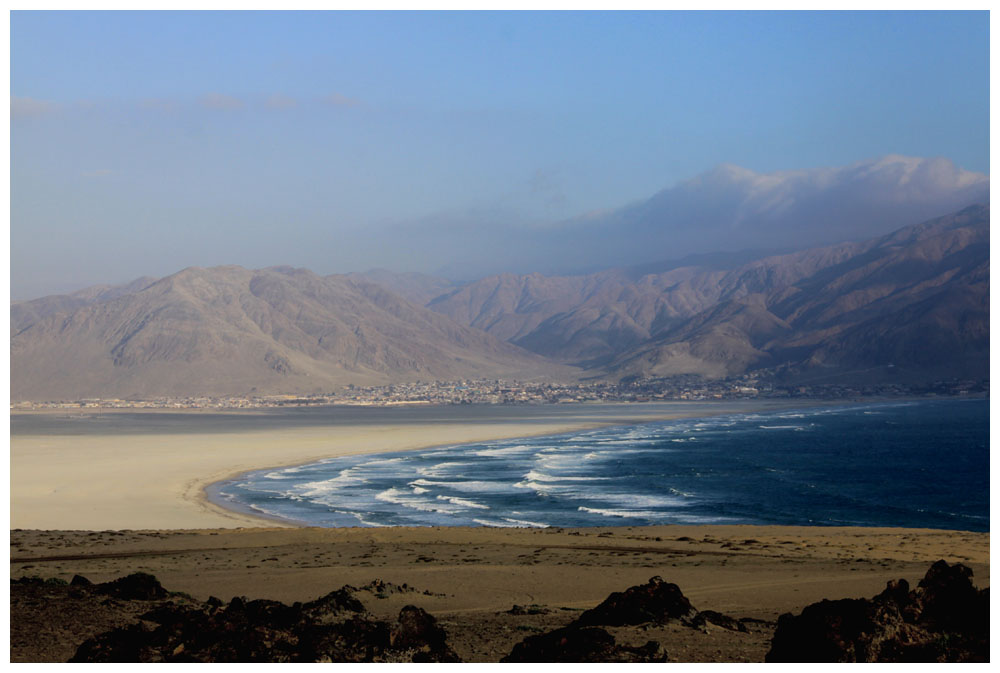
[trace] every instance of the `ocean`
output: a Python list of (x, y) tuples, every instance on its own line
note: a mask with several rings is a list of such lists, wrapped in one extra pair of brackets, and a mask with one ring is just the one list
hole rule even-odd
[(761, 413), (748, 413), (610, 427), (551, 436), (493, 441), (413, 451), (331, 459), (300, 466), (255, 471), (211, 487), (210, 498), (232, 508), (312, 526), (421, 526), (568, 527), (682, 524), (754, 524), (917, 527), (978, 531), (989, 531), (989, 400), (944, 399), (819, 407)]

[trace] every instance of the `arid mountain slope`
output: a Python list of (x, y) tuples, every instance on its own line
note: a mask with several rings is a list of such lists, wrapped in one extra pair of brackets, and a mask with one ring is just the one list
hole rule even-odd
[(66, 313), (53, 313), (23, 329), (11, 339), (11, 387), (13, 399), (211, 394), (258, 392), (301, 392), (325, 390), (337, 384), (459, 378), (476, 376), (570, 374), (567, 369), (407, 301), (377, 285), (341, 276), (321, 277), (304, 270), (277, 268), (253, 271), (237, 267), (219, 267), (208, 269), (190, 268), (156, 282), (141, 290), (106, 301), (96, 301)]
[(349, 279), (374, 283), (383, 287), (411, 302), (423, 306), (435, 298), (453, 290), (457, 287), (456, 283), (446, 279), (426, 274), (411, 272), (403, 272), (399, 273), (384, 269), (374, 269), (364, 272), (354, 272), (345, 275)]
[(12, 336), (34, 323), (50, 315), (69, 312), (92, 303), (106, 301), (143, 290), (158, 279), (151, 277), (142, 277), (125, 284), (113, 286), (105, 285), (94, 286), (66, 295), (52, 295), (33, 300), (11, 302), (11, 332)]
[(635, 278), (626, 271), (609, 271), (586, 276), (558, 277), (500, 275), (477, 281), (432, 301), (428, 307), (550, 358), (590, 367), (595, 373), (612, 377), (696, 373), (715, 378), (787, 362), (818, 368), (897, 367), (958, 375), (981, 368), (988, 354), (989, 206), (973, 206), (960, 212), (862, 242), (842, 244), (756, 260), (726, 271), (704, 266), (677, 267)]
[[(901, 230), (884, 237), (852, 246), (848, 245), (768, 259), (737, 271), (719, 283), (727, 289), (727, 301), (700, 313), (674, 328), (665, 330), (635, 350), (620, 355), (605, 370), (610, 375), (692, 373), (720, 376), (789, 362), (814, 376), (889, 368), (905, 379), (932, 376), (980, 376), (989, 360), (989, 209), (975, 206), (957, 214)], [(746, 282), (755, 276), (766, 282)]]

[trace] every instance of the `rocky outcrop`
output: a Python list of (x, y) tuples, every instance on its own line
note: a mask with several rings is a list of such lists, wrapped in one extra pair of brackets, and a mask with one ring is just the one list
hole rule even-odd
[(669, 620), (676, 620), (690, 625), (698, 613), (676, 584), (664, 582), (659, 576), (654, 576), (646, 584), (631, 587), (625, 591), (613, 593), (599, 605), (581, 614), (575, 624), (583, 626), (592, 626), (597, 625), (616, 626), (635, 625), (649, 622), (663, 623)]
[(977, 590), (972, 583), (972, 570), (961, 564), (950, 565), (942, 560), (933, 565), (914, 591), (905, 580), (888, 582), (886, 590), (871, 599), (825, 600), (806, 607), (800, 615), (781, 615), (766, 662), (984, 662), (989, 660), (989, 607), (988, 590)]
[(101, 585), (86, 585), (82, 580), (74, 583), (79, 591), (110, 593), (122, 600), (156, 601), (156, 605), (140, 616), (140, 621), (102, 633), (81, 644), (71, 661), (86, 662), (420, 662), (458, 662), (458, 658), (447, 643), (447, 635), (432, 616), (416, 606), (404, 606), (394, 624), (373, 619), (347, 586), (313, 601), (289, 605), (273, 600), (249, 600), (236, 596), (227, 604), (214, 598), (204, 602), (187, 599), (179, 601), (161, 600), (169, 595), (152, 576), (139, 574)]
[(529, 637), (517, 644), (509, 655), (500, 661), (507, 663), (598, 663), (621, 662), (667, 662), (667, 653), (657, 641), (649, 641), (644, 646), (636, 648), (616, 644), (615, 638), (603, 629), (595, 627), (572, 626)]
[[(143, 600), (147, 601), (164, 599), (168, 597), (168, 593), (154, 576), (146, 573), (137, 572), (110, 582), (94, 585), (96, 591), (123, 600)], [(78, 586), (87, 586), (90, 581), (78, 575), (73, 578), (73, 583)]]
[(659, 576), (654, 576), (645, 584), (631, 587), (622, 592), (614, 592), (598, 606), (582, 613), (579, 618), (567, 626), (556, 630), (526, 638), (515, 646), (510, 655), (501, 661), (520, 662), (662, 662), (667, 660), (667, 654), (657, 641), (650, 641), (638, 648), (617, 645), (614, 637), (599, 626), (630, 626), (676, 622), (694, 628), (703, 628), (710, 623), (729, 630), (747, 632), (746, 626), (736, 619), (714, 611), (699, 612), (683, 594), (677, 585), (666, 582)]

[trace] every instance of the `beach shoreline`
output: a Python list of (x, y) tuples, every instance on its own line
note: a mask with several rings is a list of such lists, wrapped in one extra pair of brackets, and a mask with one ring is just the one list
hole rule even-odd
[[(248, 506), (243, 507), (225, 502), (213, 491), (231, 482), (240, 480), (244, 476), (252, 473), (311, 465), (326, 459), (325, 458), (284, 464), (263, 466), (237, 472), (219, 480), (203, 483), (194, 496), (207, 506), (227, 512), (234, 512), (259, 520), (261, 524), (278, 524), (284, 527), (308, 528), (313, 527), (306, 523), (254, 511)], [(460, 443), (460, 445), (500, 440), (543, 437), (613, 426), (615, 423), (591, 423), (570, 426), (554, 431), (545, 430), (534, 433), (520, 434), (512, 436), (492, 436)], [(363, 456), (367, 457), (397, 452), (376, 450), (370, 451), (342, 453), (328, 458), (340, 457)], [(434, 449), (451, 444), (434, 443), (425, 445), (415, 445), (402, 451), (414, 451)]]
[[(367, 455), (522, 437), (552, 435), (598, 427), (727, 414), (825, 406), (822, 401), (752, 400), (745, 401), (632, 405), (580, 405), (564, 408), (454, 410), (444, 408), (356, 415), (353, 410), (340, 412), (346, 420), (328, 424), (321, 422), (269, 426), (275, 414), (171, 414), (166, 418), (196, 421), (189, 427), (179, 423), (164, 430), (145, 431), (142, 414), (74, 414), (65, 421), (72, 424), (93, 418), (116, 425), (114, 432), (99, 424), (79, 430), (13, 432), (11, 440), (11, 528), (50, 530), (190, 529), (276, 525), (275, 521), (225, 508), (210, 500), (204, 488), (247, 472), (303, 464), (350, 455)], [(224, 418), (225, 426), (205, 428), (198, 424)], [(254, 418), (259, 427), (248, 430), (240, 426), (245, 419)], [(59, 425), (62, 417), (41, 420)], [(165, 418), (157, 411), (152, 418)]]

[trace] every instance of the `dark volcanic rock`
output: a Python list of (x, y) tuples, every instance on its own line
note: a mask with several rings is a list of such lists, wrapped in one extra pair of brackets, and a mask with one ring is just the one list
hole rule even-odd
[(613, 592), (606, 600), (596, 607), (582, 613), (576, 622), (579, 626), (596, 625), (608, 625), (612, 626), (635, 625), (650, 622), (662, 623), (672, 619), (691, 624), (698, 613), (681, 591), (677, 585), (665, 582), (658, 576), (654, 576), (647, 584), (631, 587), (624, 592)]
[(319, 623), (325, 623), (343, 617), (345, 613), (361, 613), (365, 611), (363, 604), (353, 596), (349, 588), (345, 587), (302, 605), (300, 610), (309, 618)]
[[(711, 623), (733, 631), (749, 632), (747, 627), (738, 620), (714, 611), (698, 612), (683, 594), (677, 585), (665, 582), (657, 575), (643, 585), (633, 586), (622, 592), (614, 592), (598, 606), (581, 614), (579, 618), (564, 628), (529, 637), (520, 642), (503, 661), (516, 662), (662, 662), (667, 660), (667, 652), (654, 640), (639, 648), (617, 645), (614, 636), (597, 626), (624, 626), (677, 621), (686, 626), (697, 628)], [(514, 606), (510, 614), (530, 614), (520, 606)]]
[[(353, 662), (394, 661), (453, 662), (460, 660), (446, 643), (446, 633), (428, 613), (414, 606), (405, 606), (395, 624), (373, 620), (346, 587), (311, 602), (289, 606), (277, 601), (235, 597), (225, 606), (217, 599), (204, 602), (190, 601), (179, 605), (167, 600), (140, 615), (141, 621), (97, 635), (80, 645), (71, 661), (109, 662)], [(142, 577), (133, 576), (95, 587), (98, 591), (145, 601), (149, 595), (170, 595), (149, 575)]]
[(692, 626), (701, 627), (709, 623), (728, 630), (743, 632), (748, 632), (747, 626), (739, 620), (715, 611), (700, 611), (692, 621)]
[[(113, 581), (96, 585), (96, 590), (100, 593), (124, 600), (159, 600), (167, 598), (168, 593), (154, 576), (146, 573), (137, 572)], [(82, 584), (74, 578), (76, 585)]]
[(799, 616), (786, 614), (780, 616), (770, 652), (766, 656), (766, 662), (936, 662), (989, 661), (989, 609), (988, 590), (978, 590), (972, 585), (970, 569), (961, 564), (950, 565), (939, 560), (930, 569), (916, 590), (910, 591), (907, 581), (889, 582), (885, 591), (871, 599), (826, 600), (807, 606)]
[(401, 650), (418, 650), (412, 659), (416, 662), (458, 662), (459, 659), (446, 643), (446, 632), (436, 622), (435, 618), (420, 608), (411, 605), (403, 607), (399, 615), (397, 624), (390, 634), (390, 647)]
[(667, 652), (655, 641), (650, 641), (644, 646), (637, 648), (617, 645), (614, 637), (603, 629), (594, 627), (581, 627), (571, 626), (526, 638), (515, 646), (510, 654), (500, 661), (510, 663), (572, 663), (595, 662), (663, 662), (667, 661)]

